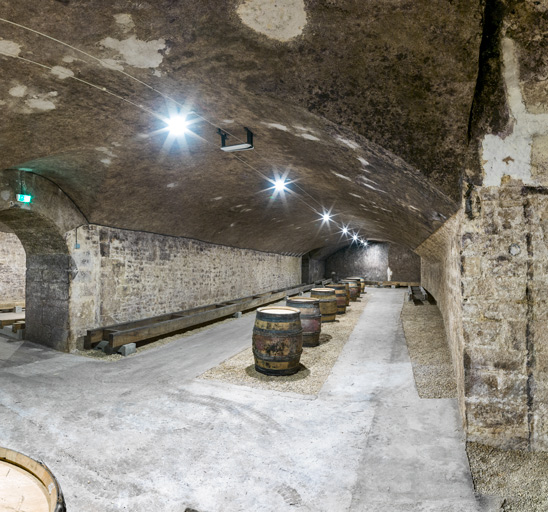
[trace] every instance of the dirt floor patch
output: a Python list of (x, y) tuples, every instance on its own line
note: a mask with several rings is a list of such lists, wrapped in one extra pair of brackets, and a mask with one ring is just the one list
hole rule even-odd
[(401, 317), (418, 393), (421, 398), (456, 398), (457, 391), (450, 350), (446, 339), (443, 320), (438, 307), (434, 305), (425, 305), (415, 306), (413, 302), (405, 301), (402, 310)]
[(337, 315), (337, 321), (323, 324), (318, 347), (304, 347), (301, 357), (301, 370), (296, 374), (289, 376), (268, 376), (257, 372), (254, 367), (254, 361), (251, 346), (245, 350), (204, 373), (198, 378), (216, 380), (234, 384), (263, 389), (314, 395), (319, 392), (362, 313), (368, 300), (367, 295), (362, 295), (358, 302), (352, 302), (345, 315)]

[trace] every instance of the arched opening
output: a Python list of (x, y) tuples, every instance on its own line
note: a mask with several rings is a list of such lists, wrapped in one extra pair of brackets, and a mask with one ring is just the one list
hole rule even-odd
[[(26, 255), (25, 301), (26, 306), (24, 339), (35, 342), (62, 351), (68, 351), (74, 348), (75, 333), (71, 321), (71, 288), (77, 269), (67, 241), (71, 232), (78, 226), (85, 224), (86, 220), (73, 203), (54, 183), (35, 174), (12, 170), (7, 170), (0, 173), (0, 224), (19, 239)], [(23, 190), (33, 198), (30, 203), (18, 202), (17, 195)]]
[(65, 241), (52, 221), (35, 212), (17, 208), (0, 211), (0, 221), (11, 229), (20, 241), (26, 253), (26, 272), (25, 297), (26, 301), (25, 332), (25, 339), (36, 342), (60, 350), (65, 350), (69, 334), (69, 302), (71, 274), (74, 266)]
[(18, 237), (6, 226), (0, 224), (0, 309), (7, 309), (10, 305), (19, 306), (23, 306), (25, 299), (26, 256), (25, 251)]

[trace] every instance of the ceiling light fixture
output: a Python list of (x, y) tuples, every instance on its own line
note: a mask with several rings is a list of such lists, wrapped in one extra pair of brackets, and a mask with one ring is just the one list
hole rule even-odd
[(249, 150), (254, 148), (253, 143), (253, 133), (246, 127), (244, 127), (247, 133), (247, 142), (228, 146), (226, 144), (226, 139), (230, 136), (219, 127), (217, 131), (221, 138), (221, 150), (227, 152), (241, 151), (245, 150)]
[(187, 119), (186, 115), (176, 115), (171, 117), (166, 121), (168, 128), (170, 134), (174, 136), (181, 136), (188, 133), (189, 122)]
[(274, 182), (274, 190), (277, 194), (278, 193), (284, 192), (288, 190), (286, 186), (287, 182), (286, 183), (285, 178), (277, 178)]

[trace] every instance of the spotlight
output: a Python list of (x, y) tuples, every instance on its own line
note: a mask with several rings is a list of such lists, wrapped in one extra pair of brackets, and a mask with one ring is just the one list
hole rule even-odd
[(185, 118), (187, 117), (179, 114), (168, 119), (167, 123), (170, 134), (174, 136), (179, 136), (183, 135), (188, 132), (189, 121)]
[(287, 191), (286, 183), (287, 183), (284, 178), (277, 178), (274, 182), (274, 189), (276, 193), (279, 193)]
[(352, 236), (352, 240), (355, 242), (358, 241), (358, 236), (357, 234), (353, 234)]
[(344, 226), (343, 225), (342, 232), (345, 235), (349, 234), (348, 233), (348, 228)]
[(325, 222), (329, 222), (331, 220), (331, 216), (328, 212), (324, 212), (322, 215), (322, 221)]

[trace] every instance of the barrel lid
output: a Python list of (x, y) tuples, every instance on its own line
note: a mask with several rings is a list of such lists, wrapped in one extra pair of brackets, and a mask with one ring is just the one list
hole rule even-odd
[(314, 288), (310, 291), (312, 292), (317, 291), (333, 291), (333, 289), (331, 288)]
[(298, 309), (286, 306), (268, 306), (266, 307), (258, 308), (257, 311), (268, 314), (279, 315), (292, 315), (296, 313), (301, 313)]
[(286, 300), (289, 302), (300, 302), (307, 303), (318, 302), (318, 299), (317, 299), (310, 297), (293, 297), (295, 298), (290, 298)]

